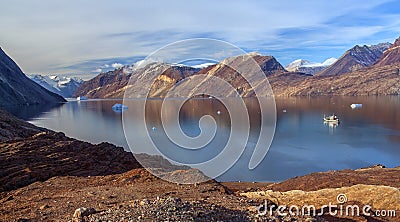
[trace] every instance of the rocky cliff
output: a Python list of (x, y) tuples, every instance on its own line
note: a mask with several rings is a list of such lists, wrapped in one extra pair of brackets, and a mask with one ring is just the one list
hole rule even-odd
[(47, 104), (65, 102), (65, 100), (60, 96), (45, 89), (34, 82), (27, 77), (13, 60), (0, 48), (0, 107), (7, 107), (24, 105)]

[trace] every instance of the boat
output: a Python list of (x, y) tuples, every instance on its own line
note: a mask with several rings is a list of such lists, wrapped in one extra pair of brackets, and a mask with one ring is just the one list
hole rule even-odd
[(87, 97), (83, 96), (80, 96), (76, 98), (77, 100), (78, 101), (87, 100)]
[(324, 114), (324, 119), (323, 117), (324, 122), (331, 123), (339, 123), (340, 121), (338, 117), (334, 114), (333, 115), (326, 117)]

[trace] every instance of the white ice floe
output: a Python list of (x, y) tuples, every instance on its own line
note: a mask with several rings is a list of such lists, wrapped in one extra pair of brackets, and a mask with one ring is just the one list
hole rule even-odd
[(361, 107), (364, 105), (361, 104), (352, 104), (349, 106), (353, 109), (363, 108)]

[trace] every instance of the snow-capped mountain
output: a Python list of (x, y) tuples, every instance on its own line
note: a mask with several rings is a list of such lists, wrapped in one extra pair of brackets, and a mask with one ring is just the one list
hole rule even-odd
[(338, 60), (335, 58), (330, 58), (321, 63), (315, 62), (311, 62), (307, 60), (299, 59), (295, 60), (289, 64), (285, 67), (286, 70), (292, 72), (300, 72), (308, 74), (313, 75), (316, 73), (321, 71), (332, 64)]
[(28, 75), (28, 77), (43, 87), (50, 91), (60, 95), (66, 98), (72, 97), (72, 96), (76, 90), (83, 82), (83, 80), (79, 78), (73, 77), (74, 78), (68, 77), (61, 77), (54, 75), (50, 76), (34, 74), (35, 75)]

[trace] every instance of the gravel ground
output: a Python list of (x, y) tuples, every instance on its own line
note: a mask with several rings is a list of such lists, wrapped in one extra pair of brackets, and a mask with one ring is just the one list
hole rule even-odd
[(322, 219), (315, 219), (310, 217), (300, 218), (293, 218), (289, 216), (285, 217), (272, 216), (261, 216), (257, 215), (256, 206), (251, 210), (233, 210), (203, 201), (184, 201), (179, 198), (174, 198), (170, 197), (165, 199), (159, 198), (152, 200), (145, 199), (141, 200), (136, 200), (128, 204), (120, 205), (117, 207), (108, 209), (108, 210), (92, 214), (82, 219), (85, 221), (95, 222), (106, 221), (326, 221)]

